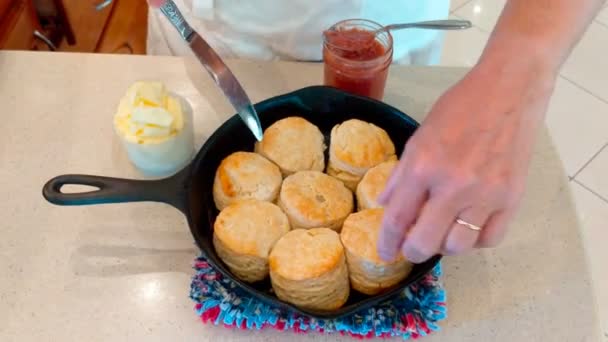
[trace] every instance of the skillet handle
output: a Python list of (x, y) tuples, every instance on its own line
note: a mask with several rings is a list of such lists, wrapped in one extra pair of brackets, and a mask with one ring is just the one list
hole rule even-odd
[[(135, 180), (76, 174), (62, 175), (49, 180), (43, 187), (43, 197), (52, 204), (68, 206), (132, 202), (151, 201), (169, 204), (181, 211), (186, 213), (187, 198), (186, 183), (189, 167), (175, 175), (161, 180)], [(66, 185), (82, 185), (96, 187), (96, 190), (74, 193), (65, 193), (60, 190)]]

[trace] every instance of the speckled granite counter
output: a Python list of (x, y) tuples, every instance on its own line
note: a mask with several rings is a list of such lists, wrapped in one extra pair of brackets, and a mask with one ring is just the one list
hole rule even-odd
[[(338, 336), (296, 336), (270, 332), (247, 333), (199, 324), (188, 296), (192, 261), (197, 253), (182, 214), (164, 204), (146, 203), (70, 208), (49, 205), (39, 193), (45, 181), (56, 175), (75, 172), (122, 177), (138, 177), (113, 133), (111, 120), (117, 101), (131, 82), (141, 79), (158, 79), (189, 100), (194, 108), (197, 145), (233, 112), (203, 71), (189, 61), (173, 58), (47, 53), (0, 52), (0, 128), (0, 177), (2, 222), (0, 229), (0, 340), (9, 341), (233, 341), (329, 340), (348, 340)], [(574, 208), (566, 184), (567, 180), (549, 136), (542, 134), (534, 157), (528, 195), (506, 242), (498, 249), (480, 251), (472, 255), (445, 259), (445, 284), (448, 291), (449, 319), (442, 323), (443, 330), (425, 341), (599, 341), (595, 306)], [(441, 91), (460, 78), (466, 70), (450, 68), (399, 68), (393, 67), (385, 100), (420, 120)], [(230, 63), (254, 101), (321, 81), (320, 65), (282, 63), (260, 64), (235, 60)], [(186, 70), (197, 71), (188, 76)]]

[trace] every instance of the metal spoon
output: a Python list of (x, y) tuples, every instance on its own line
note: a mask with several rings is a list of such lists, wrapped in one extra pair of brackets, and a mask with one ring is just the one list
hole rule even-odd
[[(384, 26), (371, 32), (371, 35), (359, 36), (353, 39), (358, 40), (373, 41), (378, 34), (385, 32), (410, 28), (438, 30), (456, 30), (467, 29), (473, 26), (470, 21), (466, 20), (446, 19), (448, 20), (435, 20), (409, 23), (393, 24)], [(338, 32), (342, 30), (335, 26), (330, 29), (326, 32)]]
[(446, 20), (437, 20), (417, 22), (411, 23), (393, 24), (385, 26), (382, 28), (375, 31), (376, 35), (383, 31), (390, 31), (403, 29), (408, 28), (432, 29), (435, 30), (454, 30), (467, 29), (473, 26), (469, 20), (462, 20), (448, 19)]
[[(349, 37), (346, 39), (353, 41), (358, 41), (363, 48), (370, 47), (378, 34), (385, 32), (409, 28), (413, 28), (437, 30), (456, 30), (467, 29), (473, 26), (470, 21), (466, 20), (446, 19), (448, 20), (437, 20), (407, 23), (395, 24), (387, 25), (373, 31), (368, 31), (372, 34), (361, 35), (357, 35), (353, 37)], [(332, 32), (339, 32), (342, 30), (334, 26), (324, 33), (325, 34)], [(333, 47), (335, 48), (342, 49), (341, 47)]]

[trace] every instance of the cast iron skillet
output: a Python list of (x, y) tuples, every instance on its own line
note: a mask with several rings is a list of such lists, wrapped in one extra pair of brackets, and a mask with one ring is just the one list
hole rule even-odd
[[(197, 244), (211, 264), (225, 276), (233, 280), (247, 292), (268, 303), (317, 318), (336, 318), (365, 309), (389, 298), (427, 273), (440, 261), (439, 255), (422, 264), (416, 265), (410, 275), (395, 287), (375, 296), (368, 296), (352, 291), (347, 303), (338, 310), (329, 312), (301, 309), (279, 300), (272, 293), (269, 280), (251, 284), (246, 283), (233, 276), (217, 255), (212, 244), (213, 223), (217, 214), (212, 195), (212, 188), (215, 172), (222, 159), (235, 151), (253, 151), (254, 138), (236, 114), (218, 128), (200, 150), (190, 165), (171, 177), (159, 180), (132, 180), (82, 175), (62, 175), (50, 180), (43, 188), (43, 195), (49, 202), (59, 205), (84, 205), (144, 201), (162, 202), (173, 206), (185, 214), (192, 234)], [(319, 127), (327, 139), (333, 126), (348, 119), (356, 118), (370, 122), (385, 129), (392, 139), (400, 156), (406, 140), (413, 134), (418, 125), (416, 121), (398, 110), (381, 102), (349, 94), (333, 88), (316, 86), (302, 89), (266, 100), (255, 105), (263, 128), (282, 118), (297, 115), (305, 118)], [(61, 193), (61, 187), (68, 184), (86, 185), (99, 188), (93, 191), (81, 193)]]

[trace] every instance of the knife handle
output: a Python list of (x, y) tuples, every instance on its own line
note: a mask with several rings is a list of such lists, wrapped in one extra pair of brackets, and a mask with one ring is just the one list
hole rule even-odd
[(161, 11), (178, 31), (181, 36), (185, 41), (190, 42), (192, 38), (194, 31), (185, 19), (175, 3), (171, 0), (167, 0), (160, 8)]

